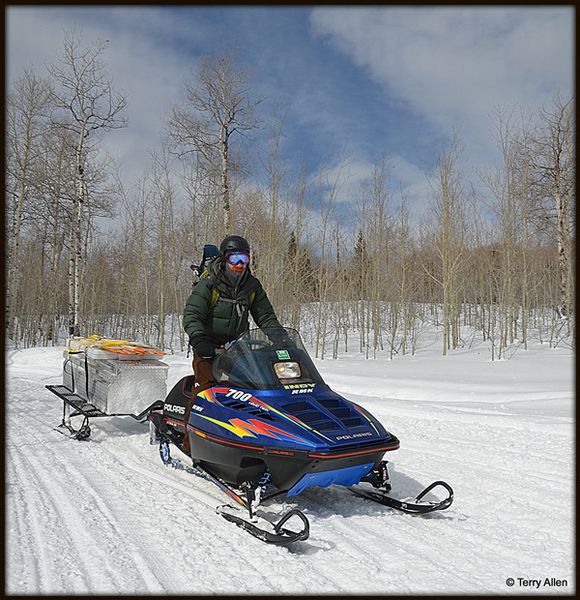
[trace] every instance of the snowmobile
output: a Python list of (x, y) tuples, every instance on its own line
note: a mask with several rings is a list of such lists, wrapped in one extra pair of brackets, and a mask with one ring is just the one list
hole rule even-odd
[[(284, 343), (274, 343), (259, 329), (248, 331), (231, 343), (214, 359), (213, 373), (216, 384), (206, 389), (196, 388), (194, 375), (183, 377), (172, 389), (163, 403), (157, 403), (148, 414), (151, 444), (158, 444), (162, 463), (204, 478), (216, 485), (236, 504), (219, 507), (222, 516), (267, 543), (283, 545), (307, 539), (309, 535), (309, 523), (305, 514), (296, 507), (287, 512), (275, 523), (269, 522), (262, 526), (259, 511), (266, 501), (276, 496), (293, 497), (312, 487), (343, 486), (356, 495), (407, 513), (423, 514), (448, 508), (453, 503), (453, 490), (445, 481), (435, 481), (411, 500), (400, 500), (389, 496), (391, 488), (385, 454), (399, 449), (399, 440), (365, 409), (334, 392), (323, 380), (307, 352), (297, 331), (285, 327)], [(193, 466), (171, 456), (171, 445), (183, 450), (186, 436), (189, 442), (188, 454)], [(444, 500), (425, 500), (426, 495), (437, 488), (445, 490)], [(188, 402), (192, 408), (186, 421)], [(289, 529), (288, 521), (295, 524)]]

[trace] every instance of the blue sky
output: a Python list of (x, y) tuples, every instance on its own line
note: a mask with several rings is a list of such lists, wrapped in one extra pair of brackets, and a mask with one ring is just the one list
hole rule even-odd
[[(323, 168), (334, 169), (348, 156), (347, 177), (339, 200), (352, 203), (361, 182), (369, 175), (372, 163), (385, 151), (392, 157), (393, 189), (403, 186), (409, 193), (410, 207), (415, 217), (423, 211), (429, 198), (427, 178), (456, 125), (461, 125), (467, 173), (474, 173), (495, 159), (491, 115), (496, 107), (519, 103), (525, 108), (549, 103), (556, 88), (566, 97), (573, 93), (574, 15), (572, 7), (272, 7), (73, 7), (8, 7), (7, 12), (7, 64), (9, 81), (31, 64), (39, 72), (60, 54), (63, 29), (75, 28), (89, 39), (110, 39), (107, 56), (115, 84), (129, 97), (129, 128), (108, 134), (106, 148), (118, 158), (129, 177), (141, 173), (147, 161), (146, 148), (157, 145), (159, 132), (172, 104), (183, 100), (183, 81), (202, 54), (230, 48), (237, 51), (254, 74), (254, 90), (268, 98), (261, 108), (265, 114), (286, 113), (283, 157), (292, 165), (306, 164), (312, 174)], [(263, 149), (264, 135), (256, 137), (256, 149)]]

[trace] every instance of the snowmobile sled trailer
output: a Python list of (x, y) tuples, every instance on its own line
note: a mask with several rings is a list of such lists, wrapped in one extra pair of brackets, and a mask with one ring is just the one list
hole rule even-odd
[[(297, 496), (310, 487), (345, 486), (358, 495), (409, 513), (424, 513), (447, 508), (453, 500), (453, 490), (444, 482), (437, 481), (411, 501), (400, 501), (387, 495), (391, 488), (384, 454), (399, 449), (399, 440), (365, 409), (334, 392), (323, 380), (305, 349), (298, 332), (287, 328), (283, 345), (272, 343), (260, 329), (246, 332), (214, 360), (213, 372), (216, 385), (204, 390), (194, 388), (194, 376), (184, 377), (172, 388), (161, 408), (151, 410), (151, 442), (159, 442), (162, 461), (175, 467), (178, 462), (169, 453), (170, 442), (181, 449), (187, 437), (193, 472), (215, 483), (240, 505), (249, 510), (250, 522), (237, 517), (230, 519), (260, 538), (263, 532), (250, 523), (260, 502), (276, 495)], [(447, 497), (441, 501), (423, 501), (423, 497), (438, 486), (446, 489)], [(305, 538), (288, 534), (267, 541), (282, 543)], [(307, 518), (295, 509), (304, 523)], [(188, 404), (192, 410), (186, 420)]]
[[(149, 413), (157, 405), (162, 406), (167, 390), (166, 382), (168, 365), (147, 355), (139, 354), (121, 354), (110, 352), (94, 347), (74, 351), (68, 350), (64, 352), (62, 385), (49, 385), (45, 387), (63, 401), (63, 414), (61, 424), (55, 429), (61, 433), (78, 440), (88, 439), (91, 433), (89, 419), (98, 417), (129, 416), (140, 421), (146, 420)], [(77, 429), (73, 427), (71, 419), (78, 416), (83, 417), (81, 426)]]

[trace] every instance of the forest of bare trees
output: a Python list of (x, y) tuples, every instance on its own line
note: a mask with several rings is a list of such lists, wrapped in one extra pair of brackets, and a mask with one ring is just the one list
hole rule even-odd
[[(205, 243), (217, 243), (229, 232), (243, 235), (252, 242), (252, 268), (265, 286), (283, 324), (301, 329), (319, 358), (337, 357), (340, 352), (361, 351), (367, 358), (412, 354), (419, 349), (426, 326), (439, 328), (442, 354), (470, 344), (476, 334), (488, 344), (492, 360), (505, 357), (516, 343), (526, 348), (531, 339), (557, 344), (564, 338), (574, 345), (575, 169), (574, 100), (555, 95), (552, 103), (529, 115), (505, 106), (494, 115), (498, 162), (469, 182), (462, 169), (469, 162), (456, 131), (429, 176), (429, 208), (420, 226), (413, 225), (413, 207), (403, 192), (393, 193), (393, 170), (387, 154), (380, 148), (371, 175), (349, 204), (347, 217), (337, 199), (344, 180), (342, 169), (321, 169), (314, 179), (303, 165), (290, 165), (280, 156), (280, 141), (285, 132), (284, 121), (268, 113), (268, 100), (253, 94), (252, 80), (232, 54), (205, 56), (185, 84), (184, 103), (174, 107), (136, 185), (128, 185), (102, 148), (105, 135), (111, 140), (130, 117), (130, 99), (116, 92), (107, 70), (106, 44), (88, 44), (66, 33), (61, 60), (43, 73), (24, 70), (9, 88), (6, 113), (6, 332), (14, 346), (63, 345), (67, 336), (92, 333), (153, 343), (171, 351), (184, 351), (187, 341), (179, 320), (193, 280), (190, 264), (198, 260)], [(252, 134), (258, 130), (271, 141), (257, 149)]]

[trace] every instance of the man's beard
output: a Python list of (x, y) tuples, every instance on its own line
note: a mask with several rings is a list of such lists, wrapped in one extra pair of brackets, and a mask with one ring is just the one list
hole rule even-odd
[(231, 286), (235, 288), (239, 283), (241, 279), (245, 272), (245, 269), (238, 273), (234, 271), (227, 266), (226, 266), (224, 274), (226, 280)]

